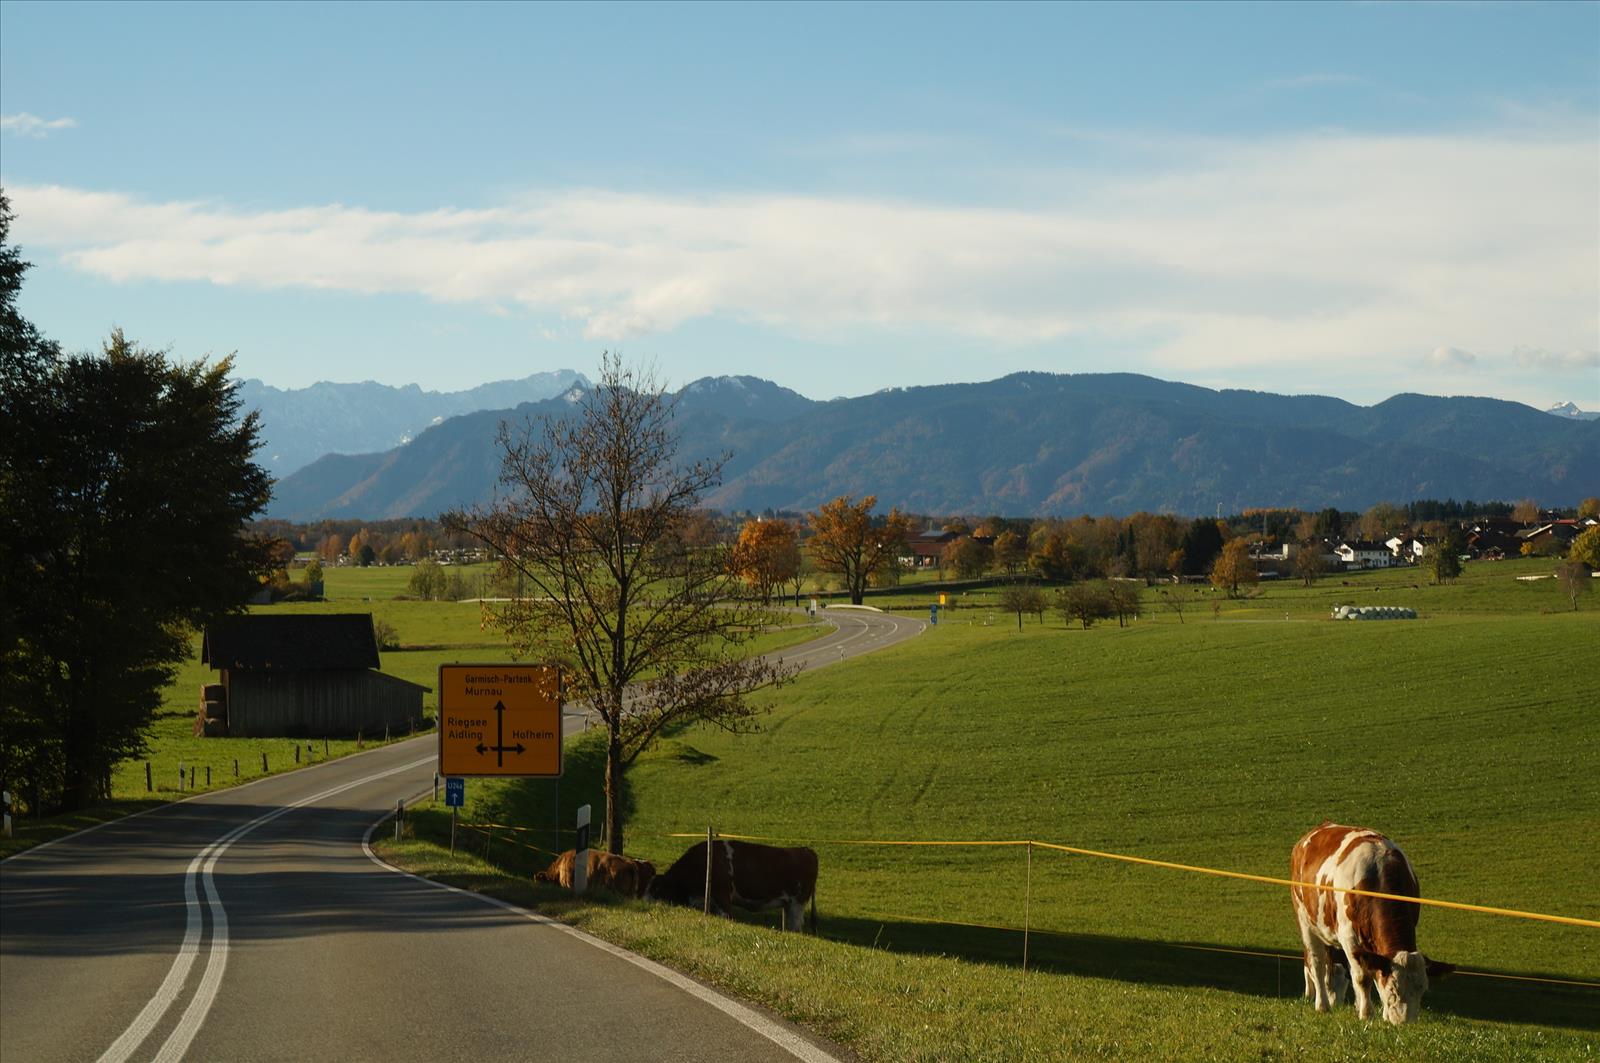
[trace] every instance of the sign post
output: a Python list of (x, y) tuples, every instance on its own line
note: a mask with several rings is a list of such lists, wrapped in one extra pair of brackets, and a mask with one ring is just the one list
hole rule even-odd
[(458, 777), (446, 778), (446, 802), (451, 811), (451, 856), (455, 854), (456, 840), (456, 831), (459, 808), (464, 806), (465, 779)]
[(561, 694), (559, 671), (555, 666), (495, 663), (474, 665), (450, 664), (439, 666), (439, 773), (447, 777), (485, 776), (558, 778), (562, 775)]
[(585, 804), (578, 809), (576, 815), (575, 849), (572, 875), (573, 891), (577, 894), (582, 894), (586, 891), (587, 881), (587, 869), (591, 816), (591, 805)]

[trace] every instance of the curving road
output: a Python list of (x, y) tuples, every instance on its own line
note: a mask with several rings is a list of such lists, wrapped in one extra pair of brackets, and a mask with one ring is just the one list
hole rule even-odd
[[(431, 735), (224, 791), (210, 793), (46, 844), (0, 863), (0, 1056), (6, 1063), (63, 1060), (472, 1060), (537, 1057), (570, 1060), (830, 1060), (834, 1051), (796, 1028), (639, 957), (527, 912), (399, 873), (371, 856), (364, 839), (376, 820), (432, 785), (436, 739)], [(870, 611), (833, 609), (822, 613), (837, 629), (781, 655), (808, 670), (889, 646), (922, 633), (923, 622)], [(564, 729), (582, 729), (582, 715), (571, 714)]]

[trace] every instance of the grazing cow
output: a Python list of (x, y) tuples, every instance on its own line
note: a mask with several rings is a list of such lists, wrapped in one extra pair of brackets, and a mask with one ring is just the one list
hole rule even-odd
[[(1416, 928), (1421, 906), (1407, 902), (1360, 896), (1302, 885), (1290, 889), (1305, 952), (1310, 994), (1318, 1011), (1327, 1011), (1344, 993), (1333, 971), (1332, 947), (1343, 949), (1358, 1013), (1365, 1020), (1371, 1013), (1370, 989), (1375, 985), (1386, 1021), (1398, 1025), (1416, 1018), (1430, 978), (1440, 978), (1454, 967), (1428, 960), (1416, 948)], [(1291, 878), (1296, 882), (1414, 897), (1420, 896), (1417, 880), (1406, 857), (1392, 841), (1375, 831), (1325, 822), (1301, 837), (1291, 853)]]
[[(589, 849), (587, 863), (589, 885), (610, 890), (626, 897), (643, 897), (650, 882), (655, 876), (655, 867), (649, 862)], [(568, 889), (572, 888), (575, 850), (567, 850), (556, 858), (546, 870), (535, 873), (535, 881), (554, 883)]]
[[(806, 904), (810, 902), (812, 931), (816, 930), (815, 891), (819, 859), (814, 851), (806, 847), (780, 848), (745, 841), (721, 839), (712, 843), (710, 902), (712, 911), (722, 915), (730, 914), (732, 904), (753, 912), (783, 908), (785, 929), (801, 930)], [(647, 895), (660, 900), (697, 907), (703, 903), (706, 886), (707, 858), (706, 841), (691, 846), (669, 869), (654, 878)]]

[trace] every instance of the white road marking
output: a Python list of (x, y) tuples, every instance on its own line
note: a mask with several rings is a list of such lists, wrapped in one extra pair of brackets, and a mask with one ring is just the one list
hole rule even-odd
[(185, 874), (186, 931), (179, 953), (157, 992), (100, 1059), (98, 1063), (122, 1063), (136, 1051), (174, 1002), (197, 955), (200, 932), (200, 914), (195, 885), (197, 869), (211, 911), (213, 927), (207, 964), (198, 989), (179, 1022), (155, 1057), (164, 1062), (180, 1059), (198, 1033), (214, 1001), (225, 969), (228, 950), (228, 920), (212, 875), (217, 861), (233, 843), (253, 830), (296, 809), (374, 781), (436, 761), (436, 752), (429, 756), (331, 788), (270, 811), (234, 829), (206, 846), (191, 862)]
[(370, 842), (373, 833), (382, 822), (382, 817), (368, 829), (362, 841), (362, 849), (369, 859), (382, 868), (435, 888), (452, 892), (507, 911), (537, 924), (550, 927), (645, 970), (722, 1012), (806, 1063), (842, 1063), (837, 1058), (747, 1005), (724, 995), (672, 969), (555, 920), (502, 900), (417, 876), (379, 858), (371, 849)]

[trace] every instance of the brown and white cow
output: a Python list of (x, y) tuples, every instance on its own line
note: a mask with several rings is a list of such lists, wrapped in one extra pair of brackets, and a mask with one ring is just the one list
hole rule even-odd
[[(716, 914), (729, 915), (733, 904), (752, 912), (783, 908), (785, 929), (797, 930), (802, 928), (806, 903), (812, 904), (812, 930), (817, 929), (814, 896), (819, 863), (816, 853), (807, 847), (784, 848), (737, 840), (719, 839), (712, 843), (710, 906)], [(706, 841), (691, 846), (668, 870), (656, 876), (647, 892), (652, 898), (699, 908), (705, 900), (707, 862)]]
[[(1367, 1019), (1371, 1012), (1370, 988), (1376, 986), (1385, 1020), (1398, 1025), (1416, 1018), (1430, 978), (1440, 978), (1454, 967), (1428, 960), (1417, 950), (1416, 932), (1421, 906), (1412, 903), (1356, 895), (1299, 884), (1290, 890), (1306, 956), (1309, 995), (1318, 1011), (1327, 1011), (1342, 995), (1331, 953), (1334, 946), (1344, 951), (1358, 1014)], [(1369, 829), (1324, 822), (1297, 841), (1291, 855), (1291, 878), (1296, 882), (1414, 897), (1420, 896), (1417, 879), (1403, 852), (1389, 838)]]
[[(643, 897), (650, 882), (655, 877), (655, 867), (649, 862), (589, 849), (587, 863), (587, 881), (590, 886), (608, 889), (625, 897)], [(549, 882), (570, 889), (573, 883), (573, 871), (576, 855), (574, 850), (567, 850), (561, 854), (543, 871), (534, 874), (535, 881)]]

